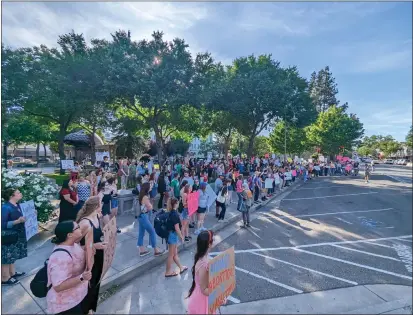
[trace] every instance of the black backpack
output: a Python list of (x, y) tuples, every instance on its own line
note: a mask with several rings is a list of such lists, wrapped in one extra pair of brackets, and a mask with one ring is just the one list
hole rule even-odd
[(156, 216), (154, 220), (154, 228), (157, 235), (163, 239), (167, 239), (169, 235), (168, 223), (169, 217), (169, 213), (164, 211), (165, 210), (161, 210)]
[[(38, 271), (33, 279), (30, 284), (30, 287), (31, 291), (35, 297), (42, 298), (46, 297), (47, 294), (51, 287), (51, 284), (49, 287), (47, 286), (48, 280), (47, 268), (49, 259), (48, 258), (45, 262), (43, 267)], [(63, 251), (65, 252), (72, 258), (70, 252), (66, 250), (61, 248), (58, 248), (53, 251), (51, 255), (55, 252), (59, 251)]]

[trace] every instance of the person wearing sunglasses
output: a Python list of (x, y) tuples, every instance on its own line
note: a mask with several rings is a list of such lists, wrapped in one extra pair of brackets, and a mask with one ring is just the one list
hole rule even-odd
[(51, 287), (46, 296), (47, 306), (48, 312), (52, 314), (87, 314), (83, 307), (82, 303), (86, 296), (88, 291), (88, 282), (92, 276), (91, 271), (86, 271), (86, 255), (84, 249), (78, 244), (82, 237), (82, 233), (78, 224), (73, 221), (64, 221), (57, 224), (55, 231), (55, 236), (51, 241), (56, 245), (53, 252), (50, 257), (47, 265), (48, 283)]

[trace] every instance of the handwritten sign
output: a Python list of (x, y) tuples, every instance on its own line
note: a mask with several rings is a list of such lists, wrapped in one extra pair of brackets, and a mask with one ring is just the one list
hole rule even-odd
[(294, 168), (291, 172), (293, 177), (296, 177), (297, 176), (297, 172)]
[(32, 237), (38, 233), (38, 225), (37, 214), (35, 209), (35, 205), (33, 200), (31, 200), (20, 204), (20, 208), (22, 212), (22, 213), (26, 220), (25, 223), (26, 235), (26, 239), (28, 240)]
[(216, 310), (220, 307), (231, 294), (234, 290), (236, 285), (235, 272), (235, 259), (234, 246), (214, 258), (208, 262), (209, 268), (209, 282), (208, 286), (210, 294), (208, 297), (208, 314), (214, 314)]
[(85, 236), (85, 242), (86, 260), (87, 270), (91, 271), (93, 267), (94, 262), (93, 243), (94, 245), (93, 234), (93, 229), (90, 227), (88, 231)]
[(188, 206), (188, 214), (191, 215), (197, 211), (199, 202), (199, 191), (197, 191), (195, 192), (189, 193), (187, 198)]
[(215, 201), (217, 197), (217, 196), (213, 190), (210, 185), (207, 185), (205, 192), (207, 193), (208, 197), (207, 204), (207, 208), (211, 208), (210, 207)]
[(101, 162), (104, 161), (104, 157), (107, 156), (110, 160), (110, 156), (109, 152), (97, 152), (95, 153), (96, 155), (96, 160), (97, 162)]
[(274, 179), (272, 178), (266, 178), (265, 181), (265, 188), (267, 189), (271, 189), (273, 186)]
[(67, 169), (74, 169), (74, 164), (73, 160), (61, 160), (61, 163), (62, 169), (66, 170)]
[(115, 252), (116, 246), (117, 232), (116, 217), (113, 217), (108, 223), (102, 230), (104, 234), (104, 240), (107, 244), (107, 245), (104, 251), (104, 260), (100, 282), (102, 281), (106, 273), (109, 269), (113, 261), (113, 259)]

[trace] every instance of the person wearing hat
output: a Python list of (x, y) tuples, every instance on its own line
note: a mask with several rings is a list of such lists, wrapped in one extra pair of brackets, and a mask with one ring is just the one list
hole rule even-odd
[(197, 230), (193, 233), (196, 235), (205, 230), (206, 230), (203, 225), (204, 224), (204, 220), (207, 209), (208, 202), (209, 196), (206, 191), (207, 183), (203, 182), (200, 184), (199, 197), (199, 201), (197, 213)]

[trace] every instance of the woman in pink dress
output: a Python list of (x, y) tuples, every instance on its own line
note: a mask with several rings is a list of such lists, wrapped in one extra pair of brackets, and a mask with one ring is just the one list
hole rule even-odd
[(194, 265), (192, 268), (193, 281), (188, 296), (188, 314), (208, 314), (208, 300), (209, 292), (208, 285), (209, 281), (208, 258), (208, 252), (213, 243), (213, 232), (208, 230), (200, 233), (197, 238), (197, 251), (194, 258)]

